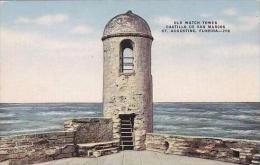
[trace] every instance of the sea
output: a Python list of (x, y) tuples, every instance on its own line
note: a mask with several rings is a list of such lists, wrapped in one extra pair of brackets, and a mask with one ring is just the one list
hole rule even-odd
[[(174, 135), (190, 135), (195, 136), (218, 137), (256, 140), (260, 140), (260, 102), (255, 103), (154, 103), (153, 110), (153, 132)], [(15, 103), (0, 103), (0, 136), (14, 135), (36, 133), (56, 131), (60, 131), (63, 130), (63, 122), (67, 120), (75, 118), (96, 117), (102, 116), (102, 103), (25, 103), (21, 104)]]

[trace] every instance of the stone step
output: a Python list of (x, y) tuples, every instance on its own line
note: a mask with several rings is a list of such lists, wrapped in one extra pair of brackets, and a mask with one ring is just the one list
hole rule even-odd
[(126, 127), (121, 127), (121, 129), (125, 129), (132, 130), (132, 128)]
[(121, 145), (119, 146), (124, 146), (125, 147), (130, 146), (130, 147), (134, 145)]
[(130, 121), (128, 122), (124, 121), (126, 122), (122, 122), (121, 125), (121, 127), (123, 123), (124, 124), (132, 125)]
[[(132, 134), (132, 132), (121, 132), (121, 134), (123, 133), (123, 134)], [(122, 136), (122, 135), (121, 136)]]
[(99, 150), (96, 151), (103, 152), (108, 151), (117, 150), (119, 148), (117, 147), (113, 147), (115, 148), (111, 148)]
[(132, 142), (133, 138), (131, 137), (121, 137), (121, 139), (120, 137), (121, 141), (130, 141), (131, 140)]
[(132, 145), (121, 145), (120, 148), (122, 150), (130, 150), (134, 149), (134, 146)]
[[(117, 149), (118, 151), (120, 143), (119, 141), (110, 141), (108, 142), (92, 143), (80, 144), (76, 145), (78, 146), (78, 152), (79, 156), (85, 156), (90, 157), (92, 156), (97, 157), (98, 155), (103, 156), (101, 155), (105, 155), (108, 153), (103, 153), (101, 152), (112, 151), (107, 154), (112, 153), (116, 152), (113, 150)], [(94, 151), (98, 151), (100, 152), (95, 152), (94, 154)]]
[(122, 123), (121, 126), (132, 126), (132, 124), (128, 124)]
[(99, 150), (92, 151), (92, 155), (90, 150), (89, 154), (90, 153), (89, 157), (97, 157), (111, 154), (116, 153), (117, 153), (119, 148), (117, 147), (113, 147), (115, 148), (110, 148)]
[(130, 140), (123, 140), (125, 141), (120, 141), (123, 142), (134, 142)]
[(121, 129), (125, 128), (129, 128), (133, 129), (132, 126), (121, 126)]
[(129, 120), (129, 122), (125, 121), (123, 122), (121, 122), (121, 127), (123, 124), (127, 124), (132, 126), (132, 124)]
[(131, 141), (122, 141), (120, 145), (133, 145), (133, 142)]
[(121, 120), (121, 123), (125, 122), (124, 123), (126, 122), (129, 123), (127, 122), (131, 123), (131, 120)]
[[(128, 132), (132, 132), (132, 128), (121, 128), (121, 130), (122, 132), (127, 131)], [(125, 131), (122, 131), (123, 130)]]
[(121, 144), (121, 146), (134, 146), (133, 143), (123, 143), (125, 144)]
[(88, 143), (76, 144), (80, 147), (93, 147), (99, 145), (114, 144), (116, 144), (120, 142), (117, 140), (113, 140), (115, 141), (100, 142), (96, 143)]
[(131, 147), (131, 149), (135, 146), (133, 145), (129, 145), (123, 144), (125, 145), (120, 145), (120, 147), (122, 150), (126, 149), (130, 149)]
[(133, 136), (123, 136), (122, 134), (121, 138), (133, 138)]
[(114, 146), (112, 145), (106, 145), (102, 146), (97, 146), (96, 148), (97, 150), (102, 149), (110, 148)]

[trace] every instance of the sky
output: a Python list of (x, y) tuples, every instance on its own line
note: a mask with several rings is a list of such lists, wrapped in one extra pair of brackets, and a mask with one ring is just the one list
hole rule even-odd
[[(45, 102), (102, 102), (102, 64), (103, 60), (101, 39), (104, 27), (109, 20), (116, 15), (131, 10), (146, 20), (150, 26), (154, 40), (152, 46), (153, 97), (155, 102), (260, 102), (260, 79), (259, 16), (260, 4), (259, 0), (201, 0), (143, 1), (127, 0), (93, 1), (0, 1), (0, 102), (24, 103)], [(171, 24), (176, 20), (216, 20), (226, 25), (232, 31), (229, 33), (162, 33), (161, 29), (167, 24)]]

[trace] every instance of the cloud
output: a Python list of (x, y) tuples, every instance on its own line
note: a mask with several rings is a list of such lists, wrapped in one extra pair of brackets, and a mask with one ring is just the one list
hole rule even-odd
[(227, 25), (227, 27), (230, 27), (232, 33), (233, 32), (248, 32), (256, 29), (259, 28), (260, 20), (255, 16), (241, 16), (237, 18), (234, 23), (230, 23), (222, 20), (225, 25)]
[(234, 8), (229, 8), (224, 10), (221, 12), (225, 15), (229, 16), (233, 16), (237, 15), (237, 10)]
[(154, 54), (163, 54), (171, 56), (174, 56), (175, 53), (183, 53), (188, 52), (186, 54), (189, 58), (193, 57), (196, 58), (201, 57), (213, 60), (216, 58), (221, 59), (240, 59), (251, 58), (255, 59), (259, 57), (260, 52), (259, 45), (256, 43), (241, 42), (234, 44), (229, 43), (221, 42), (217, 39), (212, 39), (212, 36), (203, 36), (199, 33), (174, 34), (155, 32), (153, 35), (155, 39), (153, 44), (156, 45), (154, 49), (156, 53)]
[(260, 21), (258, 17), (254, 16), (242, 16), (241, 18), (240, 16), (238, 20), (240, 25), (238, 28), (239, 30), (244, 31), (249, 31), (254, 29), (258, 26), (259, 26)]
[(212, 16), (211, 15), (207, 13), (203, 13), (199, 15), (204, 18), (208, 18)]
[(57, 37), (46, 35), (43, 33), (25, 31), (9, 29), (2, 27), (1, 30), (0, 40), (1, 45), (0, 54), (0, 68), (1, 72), (0, 77), (1, 91), (0, 93), (2, 102), (75, 102), (80, 101), (84, 102), (89, 101), (100, 101), (102, 97), (102, 41), (98, 38), (73, 38), (69, 35), (67, 36)]
[(0, 1), (0, 6), (3, 6), (5, 2), (6, 3), (8, 1)]
[(257, 29), (258, 26), (259, 28), (260, 20), (255, 16), (241, 16), (234, 19), (233, 18), (233, 22), (227, 21), (223, 19), (217, 19), (218, 24), (225, 25), (226, 29), (230, 29), (231, 31), (231, 33), (244, 32), (248, 32)]
[[(175, 100), (182, 101), (259, 101), (259, 81), (259, 57), (260, 51), (257, 43), (251, 43), (244, 41), (231, 43), (232, 41), (225, 42), (225, 38), (230, 36), (223, 35), (221, 40), (214, 37), (214, 34), (199, 34), (187, 33), (177, 34), (159, 33), (153, 33), (155, 39), (153, 43), (152, 52), (152, 69), (154, 89), (154, 100), (159, 101), (171, 101)], [(174, 84), (169, 86), (168, 84)]]
[(1, 32), (1, 46), (3, 46), (3, 50), (7, 50), (9, 51), (14, 50), (18, 52), (21, 50), (22, 52), (26, 50), (33, 50), (44, 51), (52, 53), (56, 51), (62, 51), (63, 56), (67, 55), (68, 56), (78, 56), (85, 55), (82, 53), (70, 53), (73, 52), (78, 52), (82, 51), (89, 52), (87, 53), (93, 55), (95, 54), (102, 48), (99, 40), (88, 39), (79, 41), (75, 39), (74, 40), (70, 38), (60, 38), (48, 37), (45, 35), (39, 33), (33, 32), (24, 32), (22, 31), (8, 30), (2, 27)]
[[(159, 101), (171, 101), (175, 100), (187, 102), (192, 101), (207, 101), (211, 102), (226, 101), (259, 101), (259, 72), (257, 72), (255, 68), (249, 69), (244, 68), (240, 69), (235, 66), (228, 68), (224, 67), (214, 68), (209, 68), (202, 65), (200, 66), (191, 66), (183, 64), (183, 66), (179, 66), (173, 65), (170, 67), (168, 67), (166, 72), (157, 72), (153, 73), (154, 94), (154, 100)], [(170, 72), (171, 77), (167, 72)]]
[(20, 17), (15, 21), (16, 23), (23, 24), (32, 24), (39, 25), (48, 26), (56, 24), (60, 24), (66, 22), (68, 20), (68, 16), (67, 16), (63, 14), (54, 14), (52, 15), (46, 15), (34, 18)]
[(163, 25), (161, 24), (166, 25), (170, 25), (174, 23), (175, 20), (176, 22), (176, 19), (165, 16), (158, 16), (160, 17), (155, 17), (154, 21), (156, 24)]
[(256, 59), (260, 57), (259, 55), (260, 53), (259, 46), (258, 44), (242, 43), (238, 43), (240, 44), (236, 44), (228, 45), (230, 44), (224, 45), (219, 45), (219, 47), (214, 49), (209, 50), (209, 55), (214, 57), (223, 58), (228, 59), (226, 58), (233, 59)]
[(77, 25), (79, 26), (74, 26), (76, 27), (72, 28), (70, 32), (74, 34), (87, 34), (92, 32), (92, 28), (88, 27), (90, 26), (84, 25)]
[(259, 25), (260, 20), (259, 19), (257, 16), (238, 16), (238, 14), (237, 9), (233, 8), (229, 8), (222, 11), (222, 14), (228, 16), (237, 16), (233, 21), (233, 23), (229, 23), (225, 21), (223, 21), (227, 26), (227, 24), (232, 27), (232, 31), (235, 32), (243, 32), (250, 31), (256, 29)]

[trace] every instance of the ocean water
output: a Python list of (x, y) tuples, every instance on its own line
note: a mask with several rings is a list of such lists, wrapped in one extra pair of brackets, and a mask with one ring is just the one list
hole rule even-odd
[[(234, 138), (260, 140), (260, 103), (154, 103), (154, 111), (153, 124), (155, 133), (159, 133), (185, 135)], [(0, 136), (38, 132), (46, 132), (59, 130), (63, 130), (63, 121), (74, 118), (95, 117), (102, 116), (102, 103), (53, 103), (31, 104), (10, 104), (0, 103)]]

